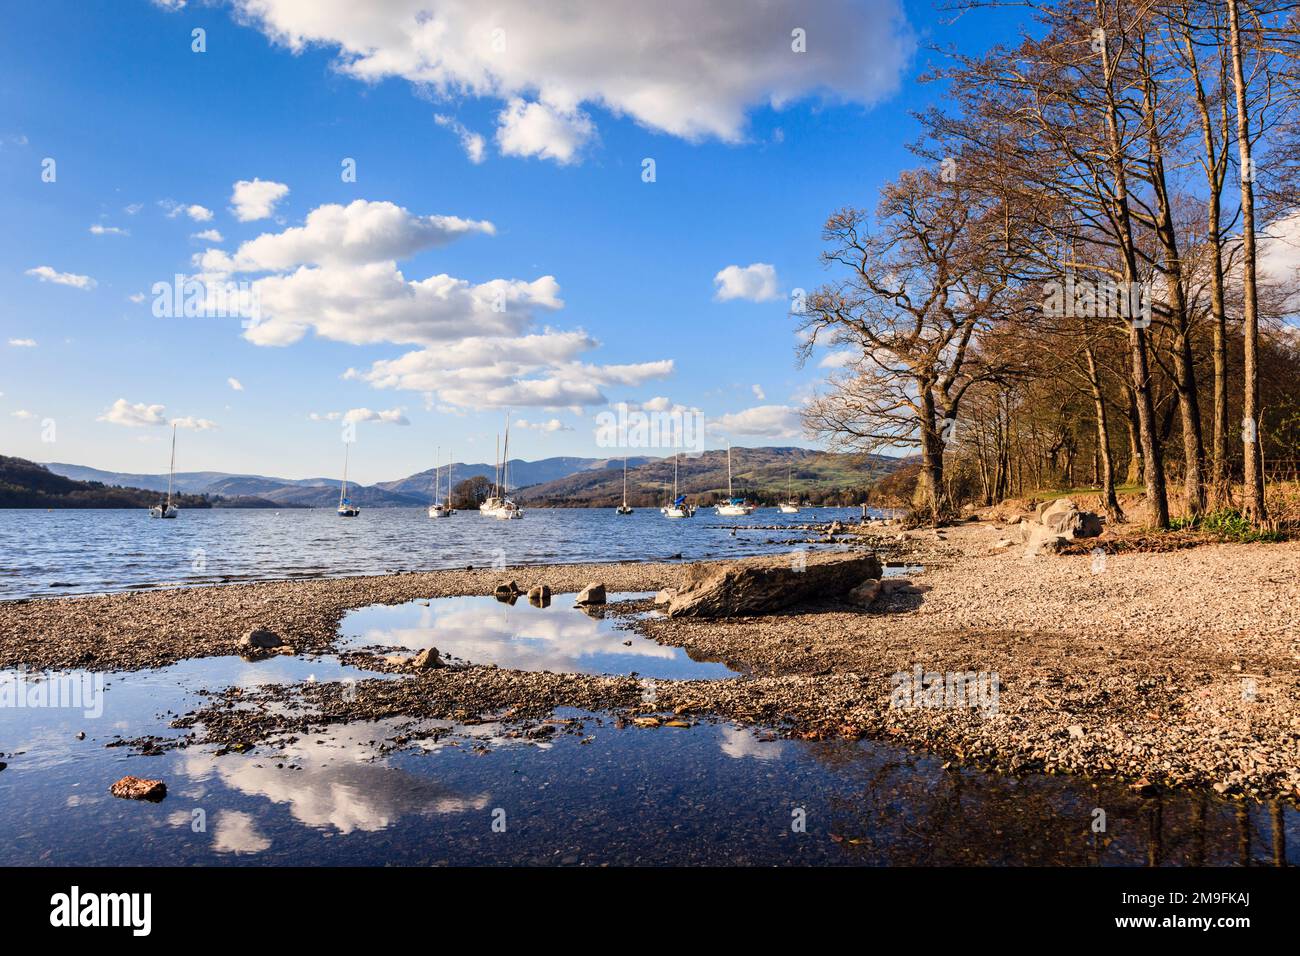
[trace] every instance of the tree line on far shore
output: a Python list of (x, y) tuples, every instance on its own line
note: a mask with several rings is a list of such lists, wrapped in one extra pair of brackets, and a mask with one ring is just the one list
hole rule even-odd
[[(1258, 529), (1295, 517), (1269, 513), (1268, 480), (1295, 477), (1300, 458), (1300, 283), (1297, 279), (1300, 211), (1300, 3), (1285, 0), (1027, 0), (1034, 22), (1020, 39), (976, 57), (952, 55), (928, 79), (945, 85), (944, 106), (919, 115), (924, 135), (913, 147), (921, 163), (884, 187), (876, 211), (842, 208), (826, 220), (822, 258), (835, 277), (794, 305), (808, 359), (819, 346), (838, 351), (841, 369), (804, 411), (807, 430), (839, 450), (918, 449), (912, 506), (919, 519), (942, 524), (967, 504), (989, 503), (1043, 489), (1094, 486), (1111, 520), (1125, 520), (1121, 492), (1141, 493), (1147, 524), (1162, 528), (1233, 508)], [(962, 0), (955, 12), (987, 4)]]

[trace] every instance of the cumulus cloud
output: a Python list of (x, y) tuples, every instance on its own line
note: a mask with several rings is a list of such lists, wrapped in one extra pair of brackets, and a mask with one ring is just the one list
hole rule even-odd
[(92, 225), (88, 228), (91, 235), (108, 235), (125, 236), (129, 235), (129, 231), (118, 227), (108, 226), (97, 223)]
[(59, 272), (46, 264), (26, 270), (25, 274), (36, 278), (43, 282), (48, 282), (72, 287), (84, 290), (94, 289), (97, 285), (97, 281), (87, 275)]
[(234, 184), (231, 199), (233, 213), (238, 221), (246, 222), (269, 218), (273, 215), (275, 207), (290, 191), (286, 184), (254, 178), (253, 180), (240, 180)]
[(165, 417), (165, 406), (161, 404), (129, 403), (125, 398), (120, 398), (99, 416), (97, 420), (128, 427), (142, 427), (164, 425), (167, 421)]
[[(341, 415), (343, 421), (355, 423), (362, 422), (371, 422), (404, 426), (409, 426), (410, 422), (401, 408), (396, 408), (377, 411), (364, 407), (349, 410)], [(323, 417), (329, 420), (335, 420), (339, 418), (339, 413), (328, 413)]]
[(777, 284), (776, 272), (774, 266), (764, 263), (754, 263), (747, 266), (730, 265), (719, 271), (713, 278), (717, 287), (714, 298), (718, 301), (726, 301), (740, 299), (756, 302), (769, 301), (781, 297)]
[(545, 433), (552, 433), (564, 431), (574, 431), (573, 426), (565, 424), (557, 418), (552, 418), (546, 421), (532, 422), (526, 419), (521, 418), (516, 420), (514, 424), (520, 428), (539, 431)]
[(849, 366), (860, 357), (862, 353), (851, 350), (840, 350), (830, 352), (823, 356), (817, 364), (822, 368), (843, 368)]
[(589, 117), (579, 111), (563, 111), (542, 102), (529, 102), (517, 97), (511, 99), (498, 116), (497, 144), (503, 155), (552, 159), (564, 165), (576, 161), (580, 150), (594, 134), (595, 128)]
[(754, 395), (757, 400), (762, 401), (766, 400), (765, 392), (759, 384), (753, 384), (751, 388)]
[(196, 204), (182, 204), (170, 199), (160, 200), (159, 205), (163, 208), (168, 218), (175, 218), (182, 215), (188, 216), (192, 220), (198, 222), (210, 221), (213, 217), (212, 211), (204, 206)]
[(204, 271), (215, 273), (285, 271), (300, 265), (358, 265), (405, 258), (425, 249), (443, 246), (463, 236), (476, 233), (491, 235), (496, 231), (493, 223), (440, 215), (418, 216), (391, 202), (358, 199), (346, 205), (327, 204), (310, 211), (303, 226), (289, 228), (277, 233), (267, 233), (241, 244), (233, 255), (211, 249), (198, 260)]
[(472, 163), (479, 164), (484, 162), (486, 150), (486, 140), (482, 135), (469, 129), (453, 117), (437, 113), (434, 118), (438, 125), (451, 130), (456, 134), (465, 153)]
[(233, 377), (228, 377), (227, 382), (229, 387), (233, 390), (242, 392), (244, 391), (244, 387), (238, 379)]
[[(734, 143), (746, 138), (749, 111), (763, 107), (781, 108), (807, 98), (869, 105), (893, 93), (915, 45), (899, 0), (831, 0), (813, 5), (794, 0), (768, 0), (764, 4), (700, 3), (696, 0), (612, 0), (599, 4), (539, 4), (527, 0), (375, 0), (362, 5), (304, 3), (299, 0), (235, 0), (239, 12), (277, 42), (297, 52), (315, 44), (338, 51), (337, 69), (366, 83), (399, 76), (443, 99), (475, 95), (504, 102), (498, 141), (504, 151), (568, 162), (595, 128), (586, 111), (594, 105), (655, 130), (691, 140), (711, 138)], [(802, 37), (804, 52), (794, 52)]]
[(203, 241), (219, 243), (224, 241), (223, 235), (216, 229), (208, 229), (190, 235), (192, 239)]
[(37, 346), (37, 341), (30, 338), (10, 338), (8, 341), (8, 345), (14, 347), (23, 347), (32, 348)]
[(183, 429), (202, 430), (209, 430), (217, 427), (215, 423), (207, 419), (191, 417), (185, 417), (171, 419), (169, 423)]
[(800, 437), (802, 431), (798, 408), (779, 404), (753, 407), (736, 413), (725, 414), (709, 422), (709, 430), (717, 434), (752, 436), (787, 439)]

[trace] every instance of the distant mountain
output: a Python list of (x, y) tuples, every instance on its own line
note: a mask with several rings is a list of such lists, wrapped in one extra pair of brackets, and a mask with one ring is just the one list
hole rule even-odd
[[(868, 485), (900, 465), (902, 460), (880, 455), (839, 454), (794, 447), (732, 448), (733, 489), (758, 503), (773, 504), (787, 495), (787, 474), (795, 497), (818, 504), (855, 504), (864, 500)], [(623, 471), (620, 459), (607, 468), (579, 473), (519, 490), (514, 496), (519, 502), (545, 506), (614, 506), (622, 500)], [(727, 495), (727, 455), (725, 449), (708, 451), (696, 457), (680, 457), (678, 487), (692, 501), (707, 505)], [(635, 507), (655, 507), (669, 500), (673, 485), (673, 458), (650, 460), (628, 471), (628, 500)]]
[[(609, 468), (617, 465), (621, 475), (622, 458), (553, 457), (532, 462), (512, 458), (509, 463), (509, 485), (515, 489)], [(431, 494), (435, 471), (431, 468), (402, 479), (378, 483), (376, 487), (395, 492), (414, 495), (426, 500)], [(496, 466), (486, 463), (453, 463), (452, 468), (453, 483), (479, 475), (493, 478)], [(660, 459), (646, 456), (628, 456), (629, 467), (634, 467)]]
[[(54, 473), (40, 464), (16, 457), (0, 456), (0, 508), (148, 508), (158, 503), (159, 495), (156, 490), (128, 487), (112, 487), (96, 482), (77, 481)], [(173, 497), (173, 502), (182, 509), (212, 508), (216, 502), (200, 496), (181, 494)], [(243, 506), (228, 502), (226, 506)]]
[[(858, 502), (867, 484), (898, 466), (898, 460), (884, 456), (843, 455), (800, 448), (733, 448), (734, 482), (737, 492), (746, 492), (766, 502), (785, 496), (786, 472), (792, 469), (795, 495), (820, 503)], [(519, 501), (556, 506), (611, 505), (622, 498), (622, 458), (552, 457), (533, 462), (511, 459), (509, 469), (511, 487)], [(326, 477), (298, 479), (204, 471), (176, 473), (175, 488), (180, 492), (210, 496), (218, 507), (239, 506), (332, 508), (338, 503), (339, 479)], [(433, 468), (403, 478), (370, 485), (349, 485), (349, 497), (362, 508), (425, 506), (432, 496)], [(673, 458), (629, 455), (629, 499), (639, 507), (662, 504), (672, 487)], [(726, 451), (714, 450), (697, 457), (682, 456), (680, 487), (698, 501), (708, 503), (726, 492)], [(78, 481), (156, 491), (165, 491), (168, 476), (113, 472), (67, 463), (49, 463), (48, 473)], [(480, 475), (492, 478), (495, 470), (491, 463), (453, 463), (453, 483)]]

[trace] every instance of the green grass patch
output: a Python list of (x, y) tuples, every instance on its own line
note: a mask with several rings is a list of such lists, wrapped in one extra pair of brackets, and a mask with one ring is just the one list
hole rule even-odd
[(1240, 511), (1233, 509), (1225, 509), (1197, 516), (1181, 517), (1171, 520), (1169, 531), (1200, 531), (1226, 541), (1251, 542), (1276, 542), (1286, 540), (1286, 536), (1282, 531), (1256, 529)]

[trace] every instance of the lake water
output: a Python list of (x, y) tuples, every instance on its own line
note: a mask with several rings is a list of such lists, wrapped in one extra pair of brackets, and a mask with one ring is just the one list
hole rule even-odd
[[(539, 742), (507, 737), (493, 724), (450, 728), (446, 737), (384, 755), (373, 746), (400, 729), (383, 723), (356, 723), (301, 737), (286, 748), (220, 755), (200, 746), (147, 757), (107, 745), (120, 736), (169, 735), (172, 716), (201, 706), (200, 688), (374, 676), (323, 657), (245, 662), (237, 658), (197, 659), (154, 671), (108, 675), (100, 717), (72, 709), (16, 709), (5, 712), (0, 744), (0, 865), (208, 864), (363, 865), (491, 864), (940, 865), (1243, 865), (1300, 864), (1300, 816), (1295, 810), (1227, 802), (1202, 793), (1139, 797), (1117, 783), (1044, 776), (1011, 777), (943, 767), (940, 761), (877, 742), (785, 741), (727, 723), (700, 723), (688, 729), (617, 727), (610, 716), (563, 709), (556, 715), (582, 721), (582, 734), (558, 734)], [(164, 779), (169, 795), (157, 804), (112, 798), (108, 786), (126, 774)], [(1099, 809), (1104, 812), (1105, 832), (1093, 831)]]
[(809, 534), (795, 530), (770, 532), (758, 526), (792, 526), (835, 519), (857, 519), (857, 508), (807, 509), (793, 516), (766, 509), (744, 518), (722, 518), (704, 510), (693, 519), (668, 520), (652, 509), (639, 509), (631, 516), (617, 516), (612, 509), (529, 509), (523, 521), (500, 521), (464, 511), (449, 519), (429, 520), (423, 508), (367, 509), (357, 519), (343, 519), (324, 509), (259, 510), (245, 509), (186, 510), (175, 520), (151, 520), (143, 510), (0, 510), (0, 599), (195, 584), (479, 566), (667, 559), (679, 554), (686, 560), (732, 557), (788, 550)]

